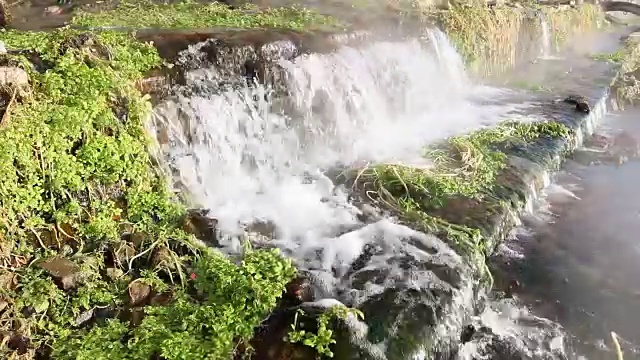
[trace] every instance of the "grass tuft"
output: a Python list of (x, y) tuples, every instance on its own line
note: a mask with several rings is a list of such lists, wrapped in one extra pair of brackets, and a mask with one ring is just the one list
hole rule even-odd
[(505, 122), (493, 128), (478, 131), (465, 135), (451, 138), (445, 143), (426, 151), (425, 156), (433, 162), (433, 167), (421, 168), (399, 164), (386, 164), (367, 167), (359, 170), (355, 176), (354, 187), (374, 201), (399, 215), (401, 219), (426, 231), (444, 236), (456, 250), (472, 259), (474, 264), (484, 267), (484, 257), (490, 249), (486, 249), (486, 231), (470, 224), (448, 222), (446, 212), (454, 203), (459, 203), (462, 198), (468, 204), (491, 203), (496, 201), (497, 177), (508, 166), (507, 156), (503, 151), (511, 146), (524, 145), (540, 138), (552, 138), (567, 137), (570, 131), (564, 125), (554, 122), (524, 123), (514, 122)]

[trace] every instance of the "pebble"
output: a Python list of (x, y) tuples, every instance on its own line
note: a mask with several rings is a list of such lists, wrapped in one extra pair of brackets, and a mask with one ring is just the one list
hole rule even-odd
[(6, 54), (7, 52), (5, 45), (3, 41), (0, 41), (0, 55)]

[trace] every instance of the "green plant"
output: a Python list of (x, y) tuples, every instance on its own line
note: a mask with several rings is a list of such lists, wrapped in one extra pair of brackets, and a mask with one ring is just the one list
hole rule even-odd
[(592, 59), (600, 61), (606, 61), (616, 63), (622, 63), (625, 59), (626, 54), (624, 50), (620, 50), (612, 53), (602, 53), (592, 54), (591, 57)]
[(308, 331), (299, 328), (299, 317), (307, 316), (303, 309), (298, 309), (295, 314), (294, 321), (288, 334), (288, 341), (292, 343), (301, 343), (306, 346), (313, 348), (319, 356), (325, 356), (331, 358), (335, 356), (329, 347), (336, 342), (334, 335), (334, 330), (331, 330), (330, 322), (337, 319), (342, 320), (346, 320), (349, 314), (354, 314), (358, 319), (363, 319), (364, 314), (357, 309), (344, 306), (333, 306), (324, 312), (316, 318), (317, 331)]
[[(118, 320), (109, 320), (89, 330), (75, 332), (62, 339), (55, 339), (54, 356), (58, 359), (72, 359), (89, 358), (108, 359), (118, 353), (118, 358), (149, 359), (156, 355), (168, 360), (187, 359), (219, 359), (232, 357), (237, 342), (248, 343), (256, 326), (265, 319), (280, 296), (285, 285), (295, 275), (295, 269), (289, 261), (281, 257), (277, 250), (259, 251), (247, 249), (238, 266), (214, 250), (205, 250), (194, 264), (193, 286), (197, 292), (190, 294), (187, 289), (174, 289), (171, 302), (165, 305), (152, 305), (144, 308), (145, 316), (139, 325), (132, 329), (122, 325)], [(147, 279), (156, 277), (147, 273)], [(154, 278), (151, 283), (159, 281)]]
[(452, 202), (459, 203), (463, 200), (467, 208), (473, 204), (483, 203), (488, 205), (481, 211), (491, 211), (491, 206), (497, 207), (504, 206), (503, 201), (495, 195), (497, 188), (497, 178), (507, 165), (507, 156), (502, 150), (514, 145), (522, 145), (540, 138), (551, 138), (568, 137), (571, 131), (565, 126), (556, 122), (547, 122), (525, 123), (513, 121), (508, 121), (492, 128), (476, 131), (469, 134), (450, 138), (445, 142), (429, 148), (425, 152), (425, 156), (433, 161), (433, 167), (421, 168), (399, 164), (383, 164), (359, 169), (353, 177), (354, 188), (366, 194), (374, 201), (398, 214), (402, 220), (424, 231), (441, 235), (460, 253), (465, 255), (487, 275), (490, 275), (483, 260), (487, 252), (485, 235), (481, 229), (464, 223), (453, 223), (444, 219), (447, 210)]
[[(151, 108), (148, 97), (139, 93), (133, 84), (162, 62), (151, 44), (140, 43), (130, 34), (106, 31), (96, 34), (61, 28), (50, 33), (1, 31), (0, 38), (9, 49), (18, 51), (0, 56), (0, 64), (20, 67), (29, 74), (30, 90), (10, 107), (0, 130), (0, 170), (4, 173), (0, 188), (0, 262), (7, 276), (18, 282), (2, 290), (2, 299), (8, 304), (0, 316), (0, 331), (25, 337), (30, 357), (35, 357), (35, 349), (49, 347), (57, 359), (147, 359), (157, 355), (166, 359), (227, 358), (239, 342), (248, 343), (254, 330), (277, 304), (286, 284), (294, 276), (295, 268), (275, 250), (246, 250), (241, 258), (230, 259), (215, 251), (204, 247), (181, 228), (185, 210), (170, 191), (164, 179), (152, 165), (144, 124)], [(38, 262), (60, 256), (78, 268), (70, 288), (63, 291), (48, 271), (38, 268)], [(151, 286), (142, 320), (135, 318), (127, 300), (128, 286), (133, 280)], [(114, 316), (131, 312), (130, 325)], [(0, 356), (9, 358), (11, 350), (3, 347)]]

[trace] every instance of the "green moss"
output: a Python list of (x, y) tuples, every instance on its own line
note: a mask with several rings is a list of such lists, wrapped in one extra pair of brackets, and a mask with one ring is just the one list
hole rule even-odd
[[(21, 55), (3, 55), (0, 62), (25, 69), (30, 77), (31, 89), (9, 107), (0, 131), (0, 170), (4, 177), (0, 185), (0, 259), (18, 279), (18, 286), (3, 288), (0, 295), (9, 305), (2, 314), (13, 321), (0, 322), (0, 331), (14, 332), (28, 339), (28, 351), (33, 355), (37, 347), (52, 348), (56, 359), (104, 359), (121, 358), (146, 359), (158, 355), (168, 359), (228, 357), (238, 342), (247, 342), (258, 325), (275, 305), (285, 286), (295, 273), (293, 266), (275, 251), (246, 250), (244, 256), (236, 262), (200, 245), (182, 227), (185, 210), (168, 190), (164, 180), (151, 165), (144, 122), (150, 110), (148, 99), (137, 91), (133, 84), (161, 62), (155, 49), (150, 45), (137, 42), (131, 35), (112, 32), (88, 34), (67, 29), (46, 33), (0, 32), (0, 38), (8, 48), (22, 50)], [(131, 327), (112, 317), (130, 311), (127, 304), (127, 284), (140, 276), (158, 292), (173, 294), (173, 300), (167, 306), (146, 306), (146, 316), (138, 326)], [(73, 290), (61, 291), (47, 272), (37, 269), (37, 262), (55, 256), (67, 257), (80, 266), (80, 276)], [(78, 326), (78, 320), (96, 309), (114, 309), (109, 321), (100, 318), (93, 326)], [(2, 348), (0, 355), (8, 357), (11, 350)], [(198, 277), (189, 281), (190, 271)]]
[[(556, 138), (568, 136), (569, 130), (564, 125), (554, 122), (530, 123), (506, 122), (493, 128), (477, 131), (467, 135), (450, 138), (447, 142), (427, 150), (425, 156), (433, 161), (432, 168), (419, 168), (402, 165), (379, 165), (361, 170), (358, 175), (357, 184), (375, 192), (381, 201), (400, 215), (402, 219), (427, 231), (445, 236), (457, 250), (481, 263), (487, 250), (485, 236), (490, 235), (480, 228), (466, 223), (454, 223), (445, 219), (446, 211), (470, 210), (471, 205), (466, 206), (461, 209), (451, 209), (452, 202), (466, 204), (495, 204), (500, 207), (500, 201), (496, 196), (497, 177), (507, 165), (507, 155), (502, 151), (511, 146), (531, 142), (540, 138)], [(484, 211), (493, 211), (491, 207), (483, 206)], [(482, 214), (483, 220), (488, 218), (490, 214)]]
[(296, 6), (291, 7), (260, 9), (251, 5), (247, 5), (233, 9), (224, 4), (216, 2), (205, 4), (188, 1), (169, 4), (160, 4), (148, 0), (144, 1), (131, 1), (121, 2), (115, 9), (98, 13), (81, 13), (73, 19), (73, 24), (91, 27), (157, 28), (208, 28), (213, 27), (236, 28), (286, 28), (299, 30), (322, 27), (334, 27), (339, 25), (336, 20), (330, 17), (321, 15), (305, 8)]

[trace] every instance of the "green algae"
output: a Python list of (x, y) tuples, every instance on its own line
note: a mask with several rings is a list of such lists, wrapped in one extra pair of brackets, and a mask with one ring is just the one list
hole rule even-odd
[[(5, 306), (0, 314), (0, 329), (11, 345), (0, 349), (1, 356), (35, 357), (36, 352), (62, 359), (148, 359), (158, 355), (168, 359), (230, 357), (239, 342), (248, 343), (254, 330), (275, 306), (287, 283), (295, 273), (293, 266), (276, 251), (246, 249), (242, 258), (229, 259), (202, 244), (183, 228), (186, 212), (168, 189), (165, 180), (152, 165), (144, 122), (151, 108), (148, 98), (139, 93), (133, 84), (162, 62), (152, 45), (137, 42), (132, 35), (105, 31), (95, 35), (64, 29), (49, 33), (2, 31), (0, 38), (10, 50), (21, 50), (0, 57), (2, 65), (22, 67), (30, 76), (30, 89), (8, 108), (0, 133), (0, 170), (3, 174), (0, 190), (0, 279), (12, 279), (0, 289), (0, 299)], [(62, 256), (79, 268), (72, 287), (61, 287), (57, 279), (38, 265)], [(134, 281), (144, 281), (151, 289), (152, 300), (158, 297), (168, 298), (162, 305), (149, 305), (137, 310), (128, 298), (128, 286)], [(109, 309), (106, 315), (96, 315), (100, 309)], [(145, 314), (141, 321), (134, 313)]]
[(301, 30), (334, 27), (340, 25), (334, 18), (322, 15), (306, 8), (297, 6), (261, 9), (249, 4), (233, 9), (224, 4), (216, 2), (205, 4), (189, 1), (185, 1), (169, 4), (160, 4), (150, 1), (120, 2), (116, 8), (98, 13), (81, 12), (74, 18), (72, 23), (76, 25), (98, 28), (117, 27), (134, 29), (139, 28), (209, 28), (213, 27), (230, 28), (283, 28)]

